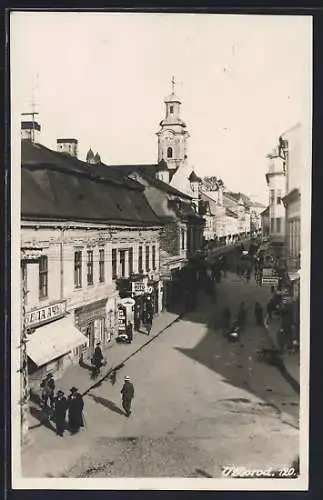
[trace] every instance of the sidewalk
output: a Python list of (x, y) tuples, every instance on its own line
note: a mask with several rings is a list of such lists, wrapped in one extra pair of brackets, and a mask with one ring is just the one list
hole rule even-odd
[[(285, 352), (282, 356), (282, 360), (287, 373), (299, 386), (300, 380), (300, 357), (299, 353), (293, 354), (289, 354)], [(265, 328), (268, 335), (268, 340), (271, 342), (273, 347), (278, 347), (277, 334), (280, 327), (281, 322), (279, 317), (273, 315), (271, 323), (267, 324), (265, 322)]]
[[(114, 340), (103, 352), (104, 356), (107, 361), (107, 365), (102, 367), (101, 375), (95, 380), (91, 379), (91, 371), (85, 367), (79, 365), (75, 365), (68, 368), (62, 377), (56, 381), (56, 390), (63, 390), (67, 395), (72, 386), (77, 387), (80, 393), (85, 394), (92, 388), (98, 384), (111, 372), (115, 369), (117, 369), (160, 334), (182, 315), (166, 311), (161, 313), (154, 319), (152, 329), (149, 336), (143, 332), (135, 332), (132, 344), (117, 344)], [(39, 417), (37, 420), (38, 410), (39, 406), (36, 402), (30, 401), (30, 405), (31, 411), (29, 425), (30, 432), (39, 428)]]

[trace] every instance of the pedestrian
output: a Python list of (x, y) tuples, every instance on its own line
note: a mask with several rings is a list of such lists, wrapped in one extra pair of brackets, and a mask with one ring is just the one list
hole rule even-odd
[(277, 341), (279, 349), (283, 352), (285, 348), (286, 344), (286, 336), (283, 328), (280, 328), (277, 333)]
[(52, 409), (54, 401), (55, 383), (52, 373), (48, 373), (44, 379), (42, 381), (40, 385), (41, 389), (41, 398), (42, 406), (45, 410), (46, 409), (49, 399), (50, 406)]
[(77, 387), (73, 387), (69, 390), (71, 394), (68, 397), (68, 418), (70, 433), (74, 434), (78, 432), (80, 428), (84, 426), (83, 411), (84, 406), (84, 402), (82, 396), (78, 391)]
[(54, 401), (53, 417), (56, 424), (56, 431), (57, 435), (62, 437), (64, 433), (65, 429), (66, 421), (65, 423), (67, 408), (67, 401), (63, 391), (59, 390)]
[(131, 322), (128, 322), (127, 326), (126, 324), (126, 334), (128, 338), (128, 343), (130, 344), (132, 342), (133, 338), (133, 326)]
[(131, 381), (129, 376), (126, 376), (124, 380), (124, 384), (121, 390), (122, 398), (122, 405), (124, 410), (127, 417), (129, 417), (131, 413), (131, 406), (132, 400), (134, 396), (134, 387)]
[(272, 320), (273, 306), (272, 300), (270, 300), (267, 305), (266, 311), (267, 309), (267, 315), (268, 321), (270, 324)]
[(246, 324), (247, 314), (244, 302), (241, 302), (240, 305), (238, 313), (238, 323), (241, 330), (242, 330), (245, 328)]
[(100, 342), (97, 342), (92, 359), (92, 362), (94, 366), (93, 374), (94, 376), (98, 376), (100, 373), (101, 368), (103, 359), (104, 359), (103, 354), (101, 348)]
[(259, 302), (256, 302), (255, 305), (255, 311), (254, 309), (256, 322), (258, 325), (262, 325), (263, 323), (263, 309)]

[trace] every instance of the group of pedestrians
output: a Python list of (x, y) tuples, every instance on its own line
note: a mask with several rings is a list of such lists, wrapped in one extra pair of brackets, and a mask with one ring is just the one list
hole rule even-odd
[[(84, 409), (84, 400), (77, 388), (73, 386), (70, 390), (70, 393), (67, 398), (62, 390), (58, 390), (55, 396), (55, 382), (52, 374), (48, 374), (41, 383), (41, 406), (46, 413), (48, 418), (54, 422), (56, 429), (56, 434), (62, 438), (66, 429), (72, 434), (76, 434), (79, 430), (85, 426)], [(134, 386), (129, 376), (126, 376), (121, 390), (122, 400), (122, 406), (127, 417), (131, 416), (131, 406), (134, 395)]]
[(73, 434), (79, 431), (80, 428), (84, 426), (83, 410), (84, 406), (83, 398), (76, 387), (73, 386), (70, 390), (70, 393), (67, 398), (62, 390), (58, 390), (55, 396), (55, 382), (52, 374), (48, 374), (41, 383), (41, 405), (43, 409), (48, 415), (48, 417), (54, 421), (56, 426), (56, 432), (58, 436), (63, 436), (65, 430), (68, 429)]

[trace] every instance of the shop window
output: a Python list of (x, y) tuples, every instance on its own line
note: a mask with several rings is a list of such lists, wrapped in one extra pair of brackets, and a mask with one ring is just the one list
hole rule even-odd
[(124, 278), (126, 274), (125, 257), (126, 251), (124, 250), (120, 250), (120, 265), (121, 277)]
[(105, 253), (104, 249), (99, 249), (99, 282), (101, 283), (105, 281)]
[(149, 249), (150, 251), (148, 244), (145, 249), (145, 262), (146, 272), (149, 272), (150, 270), (150, 257), (149, 252), (150, 254)]
[(156, 270), (156, 247), (154, 244), (152, 247), (152, 269), (155, 270)]
[(75, 251), (74, 256), (74, 284), (75, 288), (81, 288), (82, 286), (82, 251)]
[(112, 279), (116, 279), (117, 277), (117, 249), (112, 249)]
[(170, 147), (168, 147), (167, 150), (167, 158), (172, 158), (173, 156), (173, 149)]
[(139, 273), (143, 272), (143, 251), (142, 246), (139, 246), (138, 257), (138, 271)]
[(129, 277), (133, 272), (133, 248), (129, 248), (128, 258), (129, 272)]
[(39, 262), (39, 299), (43, 299), (48, 297), (48, 257), (46, 256), (41, 256)]
[(93, 285), (93, 252), (94, 251), (90, 250), (88, 251), (87, 252), (87, 284), (89, 285)]

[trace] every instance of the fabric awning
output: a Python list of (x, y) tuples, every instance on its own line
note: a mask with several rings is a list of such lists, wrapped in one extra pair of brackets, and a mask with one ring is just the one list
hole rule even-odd
[(88, 338), (77, 329), (74, 324), (72, 315), (68, 315), (68, 316), (40, 327), (27, 337), (27, 353), (29, 357), (37, 366), (41, 366), (57, 358), (82, 345), (88, 343)]

